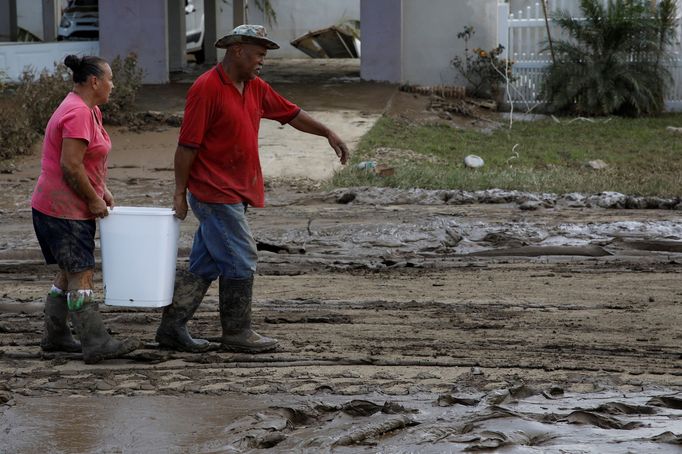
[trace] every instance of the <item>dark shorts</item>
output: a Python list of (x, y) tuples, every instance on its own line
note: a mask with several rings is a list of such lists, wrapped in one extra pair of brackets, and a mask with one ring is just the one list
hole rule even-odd
[(71, 273), (75, 273), (94, 268), (95, 264), (94, 256), (96, 224), (95, 220), (70, 220), (53, 217), (32, 209), (34, 229), (43, 254), (47, 264), (57, 264), (61, 270)]

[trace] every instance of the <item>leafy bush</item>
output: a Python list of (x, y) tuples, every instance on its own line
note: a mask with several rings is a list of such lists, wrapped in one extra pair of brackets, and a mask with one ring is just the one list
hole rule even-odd
[[(0, 125), (0, 159), (6, 159), (29, 152), (32, 145), (44, 131), (48, 121), (52, 114), (73, 87), (71, 73), (66, 66), (60, 63), (56, 65), (52, 74), (42, 71), (37, 77), (34, 69), (27, 69), (22, 75), (20, 83), (14, 88), (12, 94), (5, 86), (3, 74), (0, 73)], [(141, 86), (143, 71), (137, 67), (137, 57), (133, 53), (124, 59), (116, 58), (111, 64), (115, 87), (107, 104), (101, 106), (105, 123), (121, 124), (133, 119), (132, 110), (137, 92)]]
[[(36, 132), (43, 133), (49, 119), (53, 113), (73, 86), (71, 72), (64, 64), (58, 63), (52, 74), (44, 70), (36, 77), (34, 69), (24, 71), (17, 93), (22, 101), (23, 108), (27, 111), (30, 123)], [(122, 124), (129, 120), (137, 92), (142, 85), (143, 70), (137, 67), (137, 58), (136, 54), (130, 54), (124, 59), (117, 57), (111, 63), (115, 87), (112, 92), (108, 103), (100, 106), (103, 113), (104, 122), (112, 124)]]
[(499, 58), (505, 48), (501, 44), (489, 51), (478, 48), (469, 50), (469, 41), (475, 32), (474, 26), (465, 26), (463, 31), (456, 36), (465, 41), (465, 52), (464, 57), (456, 56), (450, 62), (460, 74), (467, 80), (469, 92), (473, 97), (497, 99), (501, 89), (507, 78), (512, 82), (512, 62)]
[(0, 94), (2, 94), (6, 88), (7, 82), (7, 76), (5, 72), (1, 70), (0, 71)]
[(0, 160), (8, 159), (23, 154), (27, 154), (30, 150), (38, 135), (31, 126), (27, 113), (22, 107), (19, 98), (14, 94), (4, 92), (0, 92), (0, 124), (3, 126), (0, 129)]
[(131, 53), (124, 59), (117, 57), (112, 61), (110, 65), (112, 69), (114, 83), (115, 87), (112, 92), (108, 103), (100, 106), (103, 113), (104, 122), (112, 124), (124, 124), (132, 118), (132, 111), (137, 93), (142, 84), (144, 71), (137, 66), (137, 54)]
[(575, 19), (566, 11), (558, 11), (553, 18), (570, 38), (553, 42), (556, 58), (544, 82), (542, 93), (548, 104), (548, 110), (587, 115), (608, 115), (612, 114), (633, 116), (657, 114), (663, 110), (665, 95), (671, 81), (670, 74), (665, 65), (669, 57), (668, 50), (675, 40), (676, 14), (675, 0), (661, 0), (657, 5), (647, 0), (610, 0), (606, 7), (601, 0), (581, 0), (580, 5), (584, 19)]
[(55, 65), (53, 75), (44, 70), (36, 77), (34, 68), (28, 69), (23, 72), (20, 83), (16, 92), (27, 115), (30, 126), (35, 132), (42, 134), (52, 114), (73, 86), (70, 73), (67, 67), (61, 63)]

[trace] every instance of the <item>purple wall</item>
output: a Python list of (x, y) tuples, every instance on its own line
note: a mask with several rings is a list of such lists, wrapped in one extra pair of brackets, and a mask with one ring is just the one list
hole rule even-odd
[(167, 34), (167, 0), (99, 0), (100, 40), (100, 56), (110, 61), (117, 56), (124, 57), (132, 51), (138, 55), (138, 65), (143, 68), (145, 72), (144, 83), (152, 84), (169, 82), (169, 54)]
[(401, 82), (402, 76), (402, 0), (361, 0), (360, 10), (361, 18), (361, 77), (365, 80), (370, 80), (394, 82)]

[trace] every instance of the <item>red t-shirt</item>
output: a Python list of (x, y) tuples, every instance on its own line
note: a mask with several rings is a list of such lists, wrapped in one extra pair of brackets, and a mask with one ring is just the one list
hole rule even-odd
[(52, 115), (46, 127), (42, 150), (41, 172), (32, 197), (31, 206), (42, 213), (63, 219), (78, 220), (94, 219), (96, 217), (89, 211), (86, 201), (76, 194), (64, 179), (60, 163), (62, 151), (62, 143), (64, 138), (81, 139), (87, 142), (87, 147), (83, 162), (87, 176), (97, 195), (103, 197), (107, 172), (107, 157), (111, 147), (111, 140), (102, 125), (102, 115), (97, 105), (91, 110), (79, 96), (71, 91)]
[(255, 207), (264, 207), (264, 186), (258, 151), (258, 134), (261, 117), (285, 124), (292, 120), (301, 109), (274, 91), (271, 86), (258, 77), (245, 83), (242, 95), (237, 90), (220, 64), (203, 74), (194, 82), (187, 95), (184, 117), (180, 132), (179, 145), (198, 149), (188, 180), (188, 189), (198, 199), (207, 203), (221, 203), (230, 204), (244, 202)]

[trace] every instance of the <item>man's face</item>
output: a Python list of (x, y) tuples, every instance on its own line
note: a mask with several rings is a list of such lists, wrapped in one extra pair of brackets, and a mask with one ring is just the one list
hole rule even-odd
[(238, 44), (239, 48), (237, 50), (237, 54), (239, 58), (240, 79), (244, 81), (253, 79), (258, 76), (263, 66), (264, 60), (267, 54), (267, 49), (262, 46), (254, 44)]

